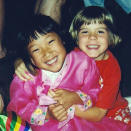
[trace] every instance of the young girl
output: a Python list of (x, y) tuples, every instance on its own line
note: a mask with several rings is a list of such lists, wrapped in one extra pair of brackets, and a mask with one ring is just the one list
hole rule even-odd
[[(103, 118), (105, 115), (110, 118), (116, 120), (120, 121), (124, 123), (129, 124), (131, 125), (131, 117), (129, 113), (129, 111), (128, 102), (123, 98), (122, 98), (119, 90), (119, 86), (121, 78), (121, 73), (119, 65), (116, 59), (113, 55), (109, 50), (108, 47), (112, 45), (117, 45), (121, 40), (116, 31), (113, 19), (111, 15), (106, 9), (99, 7), (95, 6), (91, 6), (84, 9), (77, 13), (77, 14), (73, 20), (71, 25), (70, 28), (70, 32), (72, 36), (76, 42), (78, 46), (79, 50), (81, 50), (89, 56), (95, 60), (98, 67), (101, 75), (103, 79), (103, 87), (99, 94), (99, 96), (96, 104), (94, 108), (94, 113), (99, 114), (101, 114), (100, 118)], [(82, 115), (86, 117), (87, 114), (88, 116), (88, 109), (87, 111), (82, 113)], [(79, 109), (75, 111), (79, 111)]]
[[(85, 129), (86, 124), (86, 120), (82, 120), (74, 116), (75, 107), (71, 106), (74, 104), (82, 104), (84, 105), (79, 107), (83, 110), (85, 110), (94, 105), (97, 99), (97, 96), (100, 89), (100, 83), (99, 85), (100, 76), (94, 60), (90, 58), (84, 53), (80, 51), (77, 52), (73, 51), (66, 55), (66, 48), (68, 53), (72, 48), (68, 48), (72, 46), (69, 42), (69, 37), (66, 37), (55, 22), (47, 16), (34, 16), (27, 27), (27, 29), (18, 35), (19, 43), (19, 52), (27, 67), (33, 75), (32, 74), (33, 80), (24, 81), (20, 80), (16, 75), (11, 83), (10, 92), (10, 98), (11, 100), (7, 108), (8, 111), (12, 111), (14, 112), (30, 124), (33, 131), (54, 130), (76, 130), (78, 126), (81, 130)], [(59, 96), (59, 92), (61, 93), (63, 90), (66, 97), (66, 101), (63, 106), (63, 102), (59, 98), (64, 96)], [(35, 71), (30, 68), (31, 63), (36, 70)], [(65, 103), (71, 100), (70, 105)], [(81, 127), (83, 125), (85, 127)], [(81, 125), (79, 126), (78, 123)], [(68, 112), (65, 111), (68, 110)]]

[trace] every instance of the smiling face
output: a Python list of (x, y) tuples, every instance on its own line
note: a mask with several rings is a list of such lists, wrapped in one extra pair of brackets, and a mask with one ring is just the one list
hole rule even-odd
[(88, 56), (95, 59), (96, 60), (100, 60), (104, 59), (108, 57), (108, 54), (106, 52), (108, 48), (109, 42), (109, 33), (107, 29), (106, 25), (97, 23), (92, 23), (88, 25), (87, 24), (83, 24), (80, 28), (80, 30), (78, 34), (78, 43), (77, 43), (80, 49), (85, 52)]
[(66, 55), (66, 51), (59, 36), (55, 33), (51, 32), (53, 33), (48, 33), (44, 35), (42, 35), (38, 34), (38, 36), (37, 40), (33, 40), (28, 46), (28, 50), (30, 54), (32, 63), (37, 67), (41, 69), (47, 70), (53, 72), (57, 72), (62, 68)]

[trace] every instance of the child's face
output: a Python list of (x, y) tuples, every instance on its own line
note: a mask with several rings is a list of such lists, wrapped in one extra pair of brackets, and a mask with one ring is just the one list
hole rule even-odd
[(66, 55), (66, 51), (59, 36), (55, 33), (47, 33), (46, 35), (42, 35), (38, 34), (38, 36), (39, 36), (37, 40), (33, 40), (30, 44), (29, 42), (28, 49), (31, 56), (31, 60), (33, 64), (37, 67), (41, 69), (47, 70), (53, 72), (57, 72), (61, 69), (65, 59)]
[(106, 25), (97, 23), (92, 23), (88, 25), (87, 24), (83, 24), (80, 28), (80, 30), (78, 34), (78, 44), (79, 48), (83, 51), (90, 57), (95, 59), (96, 60), (100, 60), (104, 59), (104, 58), (106, 55), (106, 51), (108, 47), (109, 43), (109, 33), (108, 33)]

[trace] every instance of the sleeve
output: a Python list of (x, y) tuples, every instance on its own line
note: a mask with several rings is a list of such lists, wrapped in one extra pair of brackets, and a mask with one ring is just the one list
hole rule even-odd
[(91, 97), (88, 95), (79, 90), (79, 91), (76, 92), (83, 102), (83, 105), (77, 105), (82, 109), (80, 110), (84, 110), (83, 111), (88, 109), (88, 108), (92, 107), (93, 103)]
[(90, 107), (95, 105), (98, 97), (98, 93), (100, 92), (101, 86), (102, 86), (100, 82), (101, 78), (99, 71), (94, 60), (92, 59), (87, 59), (87, 65), (86, 69), (84, 73), (84, 76), (83, 85), (80, 91), (77, 92), (82, 100), (83, 100), (85, 109), (89, 108)]
[(114, 64), (113, 66), (114, 66), (110, 72), (110, 68), (108, 66), (108, 68), (105, 72), (107, 73), (102, 76), (103, 78), (103, 85), (104, 85), (100, 93), (99, 94), (98, 100), (96, 104), (96, 106), (102, 108), (107, 109), (111, 109), (114, 105), (119, 91), (119, 87), (121, 76), (121, 72), (119, 67), (118, 64)]
[[(10, 88), (10, 102), (7, 108), (8, 111), (12, 111), (16, 113), (18, 115), (24, 120), (32, 124), (42, 124), (45, 118), (46, 112), (45, 114), (46, 110), (46, 107), (43, 107), (39, 106), (39, 104), (37, 98), (35, 89), (33, 87), (33, 82), (25, 82), (21, 80), (16, 76), (15, 77), (12, 82)], [(37, 121), (39, 117), (40, 118), (42, 118), (38, 120), (40, 121)]]

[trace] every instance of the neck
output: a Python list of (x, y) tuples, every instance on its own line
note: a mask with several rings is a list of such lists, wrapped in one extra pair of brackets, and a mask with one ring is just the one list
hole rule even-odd
[(99, 58), (94, 59), (97, 61), (106, 60), (110, 57), (109, 56), (107, 52), (107, 51)]

